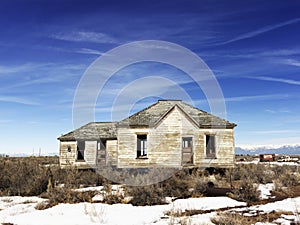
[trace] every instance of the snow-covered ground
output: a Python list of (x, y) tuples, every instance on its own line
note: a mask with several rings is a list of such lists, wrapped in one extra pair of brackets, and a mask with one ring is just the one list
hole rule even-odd
[[(12, 223), (16, 225), (82, 225), (102, 224), (111, 225), (159, 225), (178, 224), (184, 220), (190, 224), (212, 224), (210, 218), (216, 216), (218, 211), (228, 207), (232, 209), (228, 210), (246, 214), (250, 216), (256, 213), (269, 213), (273, 211), (284, 212), (288, 211), (295, 215), (283, 215), (277, 220), (278, 224), (290, 224), (290, 221), (297, 219), (298, 212), (300, 209), (300, 197), (287, 199), (267, 204), (248, 207), (246, 203), (237, 201), (227, 197), (205, 197), (199, 198), (179, 199), (166, 205), (150, 206), (133, 206), (130, 204), (119, 204), (109, 205), (101, 203), (60, 204), (48, 209), (42, 210), (36, 210), (35, 206), (41, 202), (47, 200), (36, 197), (21, 197), (16, 196), (12, 197), (0, 197), (0, 223)], [(259, 185), (262, 195), (260, 196), (264, 199), (268, 198), (273, 187), (273, 184)], [(187, 217), (177, 217), (171, 216), (187, 210), (202, 210), (203, 213)], [(83, 190), (102, 190), (102, 186)], [(112, 188), (117, 190), (117, 187)], [(258, 225), (263, 223), (256, 223)]]
[(275, 189), (275, 187), (274, 183), (269, 183), (265, 184), (260, 184), (258, 185), (258, 189), (261, 193), (261, 194), (260, 198), (263, 199), (267, 199), (271, 197), (271, 191)]
[(296, 162), (276, 162), (278, 161), (270, 162), (261, 162), (260, 163), (259, 158), (257, 158), (252, 161), (238, 161), (236, 162), (237, 166), (239, 164), (259, 164), (259, 163), (263, 164), (267, 164), (273, 166), (271, 165), (284, 166), (282, 165), (289, 166), (299, 166), (300, 168), (300, 163)]
[[(242, 206), (246, 203), (236, 201), (226, 197), (213, 197), (201, 198), (179, 199), (170, 204), (165, 205), (137, 207), (129, 204), (118, 204), (110, 205), (98, 203), (61, 204), (45, 210), (36, 210), (34, 207), (40, 202), (45, 200), (35, 197), (0, 197), (0, 204), (1, 209), (0, 214), (0, 221), (3, 222), (21, 225), (60, 225), (83, 225), (98, 224), (117, 225), (121, 224), (126, 225), (157, 224), (163, 224), (167, 225), (169, 222), (169, 218), (164, 219), (166, 212), (175, 212), (196, 209), (206, 210), (227, 207)], [(207, 217), (208, 221), (209, 223), (209, 217)]]

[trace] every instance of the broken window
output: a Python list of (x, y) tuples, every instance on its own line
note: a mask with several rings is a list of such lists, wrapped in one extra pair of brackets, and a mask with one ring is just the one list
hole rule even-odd
[(86, 141), (77, 141), (77, 160), (84, 160), (85, 143), (85, 142)]
[(189, 164), (193, 164), (193, 138), (191, 137), (183, 137), (182, 140), (182, 165)]
[(209, 158), (215, 158), (216, 156), (216, 152), (215, 139), (215, 135), (205, 135), (206, 137), (206, 157)]
[(97, 150), (106, 150), (106, 140), (101, 140), (97, 142)]
[(182, 139), (183, 143), (182, 141), (183, 147), (184, 148), (191, 148), (192, 146), (192, 137), (183, 137)]
[(97, 148), (98, 160), (98, 164), (99, 166), (103, 166), (106, 165), (106, 145), (107, 141), (102, 139), (97, 142)]
[(147, 135), (143, 134), (144, 135), (137, 135), (137, 157), (143, 157), (147, 156)]

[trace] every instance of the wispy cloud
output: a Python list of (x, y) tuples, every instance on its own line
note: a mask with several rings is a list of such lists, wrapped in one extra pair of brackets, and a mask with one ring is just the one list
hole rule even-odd
[(25, 63), (27, 64), (17, 65), (0, 65), (0, 74), (7, 74), (16, 73), (20, 72), (31, 71), (35, 69), (36, 69), (41, 66), (45, 66), (47, 64), (40, 65), (42, 64), (29, 63)]
[[(300, 55), (300, 48), (296, 48), (292, 49), (274, 49), (270, 50), (262, 49), (251, 49), (243, 50), (242, 52), (238, 50), (232, 50), (229, 54), (227, 49), (227, 51), (215, 51), (214, 53), (210, 52), (201, 53), (202, 55), (210, 57), (216, 57), (218, 56), (236, 58), (256, 58), (256, 57), (260, 59), (263, 57), (273, 57), (271, 58), (278, 57), (291, 56)], [(279, 63), (295, 65), (299, 65), (300, 62), (292, 59), (285, 59), (281, 61)]]
[(259, 76), (255, 77), (248, 77), (248, 78), (267, 81), (279, 82), (289, 84), (296, 85), (300, 85), (300, 81), (298, 81), (290, 79), (279, 78), (269, 77), (262, 76)]
[(14, 103), (26, 105), (32, 106), (36, 106), (40, 105), (40, 104), (34, 101), (18, 97), (12, 96), (0, 96), (0, 102), (5, 102)]
[(0, 121), (0, 125), (1, 124), (11, 123), (13, 121), (11, 120), (1, 119)]
[(99, 55), (103, 55), (104, 53), (98, 50), (86, 48), (82, 48), (75, 51), (77, 53), (88, 54)]
[(98, 32), (78, 31), (73, 31), (69, 32), (63, 32), (50, 36), (55, 39), (67, 41), (82, 42), (102, 43), (116, 44), (119, 43), (115, 38), (108, 34)]
[[(50, 50), (58, 51), (61, 52), (76, 53), (85, 54), (98, 55), (102, 55), (105, 53), (99, 50), (87, 48), (75, 48), (75, 49), (59, 47), (55, 46), (56, 47), (52, 46), (47, 46), (46, 48)], [(43, 48), (45, 48), (44, 46)]]
[(282, 113), (289, 113), (292, 111), (285, 109), (275, 109), (277, 110), (271, 109), (267, 109), (264, 111), (271, 114)]
[(266, 26), (250, 32), (240, 35), (230, 40), (220, 43), (220, 45), (226, 44), (234, 42), (245, 39), (251, 38), (259, 35), (270, 31), (281, 27), (296, 23), (300, 22), (300, 18), (296, 18), (294, 19), (279, 23)]
[(86, 70), (86, 65), (80, 64), (71, 64), (49, 63), (27, 63), (29, 64), (10, 66), (2, 66), (3, 70), (1, 72), (1, 65), (0, 68), (0, 76), (3, 72), (3, 74), (14, 73), (17, 75), (22, 74), (22, 76), (19, 76), (17, 80), (15, 77), (11, 77), (10, 83), (6, 83), (6, 86), (1, 86), (0, 90), (6, 90), (14, 88), (32, 85), (39, 84), (43, 84), (61, 82), (71, 78), (78, 77), (83, 74), (85, 68)]
[(243, 96), (231, 97), (225, 98), (225, 101), (228, 102), (232, 102), (249, 101), (256, 101), (258, 100), (263, 101), (267, 100), (284, 99), (290, 97), (290, 95), (286, 94), (272, 94), (268, 95), (261, 95), (247, 96)]
[(300, 67), (300, 61), (292, 59), (286, 59), (281, 62), (284, 64), (295, 66)]
[(229, 102), (237, 102), (256, 101), (267, 101), (272, 100), (285, 99), (291, 97), (290, 95), (286, 94), (271, 94), (267, 95), (262, 95), (244, 96), (228, 97), (224, 97), (224, 99), (219, 99), (221, 98), (215, 99), (211, 99), (197, 100), (193, 102), (197, 105), (206, 104), (207, 102), (214, 103), (222, 102), (224, 101), (228, 103)]

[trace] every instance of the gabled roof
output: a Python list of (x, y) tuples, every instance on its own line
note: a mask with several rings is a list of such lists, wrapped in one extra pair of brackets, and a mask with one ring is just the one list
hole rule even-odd
[(116, 123), (114, 122), (91, 122), (81, 127), (58, 138), (60, 141), (85, 140), (91, 140), (108, 139), (115, 139), (117, 138), (116, 129)]
[(192, 106), (180, 100), (159, 100), (158, 102), (142, 110), (123, 120), (119, 122), (92, 122), (85, 125), (58, 138), (60, 141), (83, 140), (115, 139), (117, 138), (117, 130), (116, 132), (118, 126), (141, 127), (151, 127), (155, 126), (176, 107), (184, 113), (194, 124), (200, 128), (233, 128), (237, 125), (228, 121), (215, 116)]
[(159, 123), (161, 119), (165, 117), (175, 106), (185, 113), (186, 116), (191, 120), (200, 128), (212, 128), (210, 127), (216, 128), (220, 127), (221, 128), (233, 128), (237, 125), (228, 121), (215, 116), (204, 111), (194, 107), (180, 100), (159, 100), (158, 102), (144, 109), (121, 121), (119, 125), (128, 125), (133, 127), (148, 126), (154, 126)]

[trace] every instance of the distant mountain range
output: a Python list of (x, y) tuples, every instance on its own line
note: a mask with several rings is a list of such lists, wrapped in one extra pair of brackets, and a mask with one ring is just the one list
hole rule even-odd
[(246, 155), (265, 154), (271, 154), (269, 153), (276, 154), (295, 155), (296, 155), (300, 154), (300, 145), (298, 144), (297, 145), (293, 145), (273, 146), (237, 146), (235, 149), (235, 154), (238, 155)]

